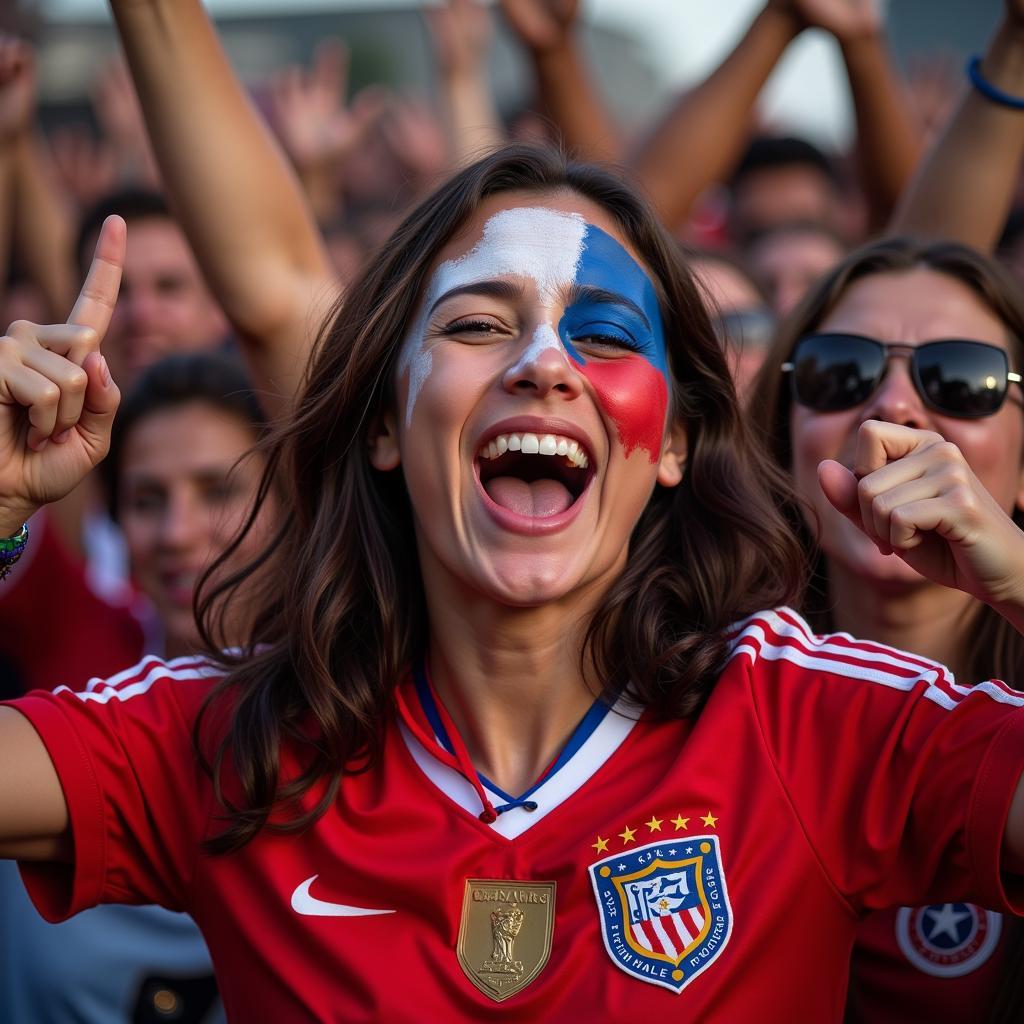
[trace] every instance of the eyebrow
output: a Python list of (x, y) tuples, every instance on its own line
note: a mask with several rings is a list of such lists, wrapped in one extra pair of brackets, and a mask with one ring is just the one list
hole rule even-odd
[(598, 304), (613, 305), (624, 307), (637, 316), (648, 331), (652, 330), (649, 318), (640, 306), (624, 295), (591, 285), (572, 285), (569, 291), (567, 304), (571, 306), (580, 302), (587, 301)]
[(461, 295), (478, 295), (508, 301), (514, 300), (521, 295), (522, 289), (520, 285), (504, 280), (495, 279), (475, 282), (448, 290), (435, 301), (428, 312), (429, 317), (441, 304)]

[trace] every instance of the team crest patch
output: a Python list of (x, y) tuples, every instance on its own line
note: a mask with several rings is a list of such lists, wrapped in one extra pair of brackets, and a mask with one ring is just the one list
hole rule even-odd
[(712, 835), (677, 837), (613, 855), (591, 865), (589, 870), (600, 914), (604, 944), (614, 963), (626, 972), (642, 980), (679, 992), (717, 959), (731, 937), (732, 917), (721, 861), (718, 836)]
[(998, 944), (1002, 928), (1002, 915), (967, 903), (951, 903), (899, 909), (895, 927), (898, 945), (910, 963), (923, 972), (936, 977), (959, 977), (975, 971), (988, 961)]
[(549, 960), (554, 923), (556, 882), (527, 882), (514, 880), (468, 879), (465, 888), (457, 950), (458, 960), (465, 974), (478, 989), (495, 1001), (503, 1001), (528, 986), (539, 974)]

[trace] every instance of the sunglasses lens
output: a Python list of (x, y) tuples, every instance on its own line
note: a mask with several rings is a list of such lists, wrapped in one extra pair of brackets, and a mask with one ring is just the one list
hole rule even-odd
[(851, 408), (867, 400), (881, 377), (885, 363), (885, 349), (879, 344), (869, 339), (839, 334), (824, 334), (805, 337), (798, 343), (794, 352), (792, 382), (794, 397), (803, 405), (820, 412), (838, 411)]
[(1006, 394), (1008, 364), (1006, 354), (1002, 349), (987, 344), (967, 341), (944, 341), (922, 345), (914, 352), (915, 368), (922, 394), (936, 410), (953, 416), (969, 418), (982, 417), (997, 412)]

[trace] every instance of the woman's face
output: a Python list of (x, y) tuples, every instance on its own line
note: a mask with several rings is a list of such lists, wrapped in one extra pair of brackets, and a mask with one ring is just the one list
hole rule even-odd
[[(132, 427), (124, 442), (121, 467), (119, 519), (126, 539), (133, 575), (140, 588), (155, 605), (165, 630), (170, 653), (177, 653), (177, 647), (194, 645), (197, 635), (192, 606), (195, 583), (206, 566), (225, 549), (250, 507), (258, 485), (262, 464), (255, 456), (236, 463), (256, 442), (254, 432), (241, 418), (200, 400), (160, 410), (143, 417)], [(256, 530), (246, 538), (245, 551), (238, 551), (238, 564), (254, 554), (260, 539)]]
[[(842, 565), (849, 573), (875, 584), (919, 584), (922, 578), (895, 555), (883, 556), (861, 532), (827, 502), (817, 482), (816, 469), (822, 459), (832, 458), (851, 468), (858, 427), (870, 418), (936, 431), (959, 447), (977, 477), (1008, 513), (1024, 502), (1024, 416), (1020, 386), (1012, 383), (1007, 397), (997, 414), (979, 419), (960, 419), (936, 413), (924, 405), (913, 384), (907, 357), (899, 353), (891, 354), (882, 383), (864, 404), (846, 411), (819, 413), (793, 402), (790, 420), (794, 475), (799, 492), (815, 510), (820, 520), (820, 544), (830, 563)], [(1019, 366), (1004, 324), (967, 285), (948, 275), (923, 267), (904, 272), (881, 273), (856, 280), (818, 329), (822, 332), (845, 332), (863, 335), (885, 342), (915, 346), (931, 340), (960, 339), (983, 341), (1007, 350), (1012, 370)]]
[(529, 607), (559, 599), (582, 587), (607, 585), (624, 566), (630, 534), (657, 481), (672, 486), (681, 478), (682, 432), (667, 433), (669, 381), (664, 331), (653, 283), (611, 218), (599, 207), (568, 191), (545, 195), (514, 193), (491, 197), (439, 255), (401, 354), (394, 423), (372, 443), (373, 461), (380, 469), (402, 464), (414, 512), (422, 568), (428, 593), (443, 579), (504, 604)]

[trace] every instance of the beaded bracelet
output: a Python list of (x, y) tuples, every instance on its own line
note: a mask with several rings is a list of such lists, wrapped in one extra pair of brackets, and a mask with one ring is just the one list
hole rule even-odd
[(27, 547), (29, 532), (27, 521), (14, 535), (4, 538), (0, 538), (0, 581), (5, 580)]
[(968, 60), (966, 71), (969, 79), (973, 87), (990, 101), (1013, 109), (1024, 110), (1024, 97), (1015, 96), (1002, 90), (989, 81), (982, 75), (980, 67), (982, 57), (974, 56)]

